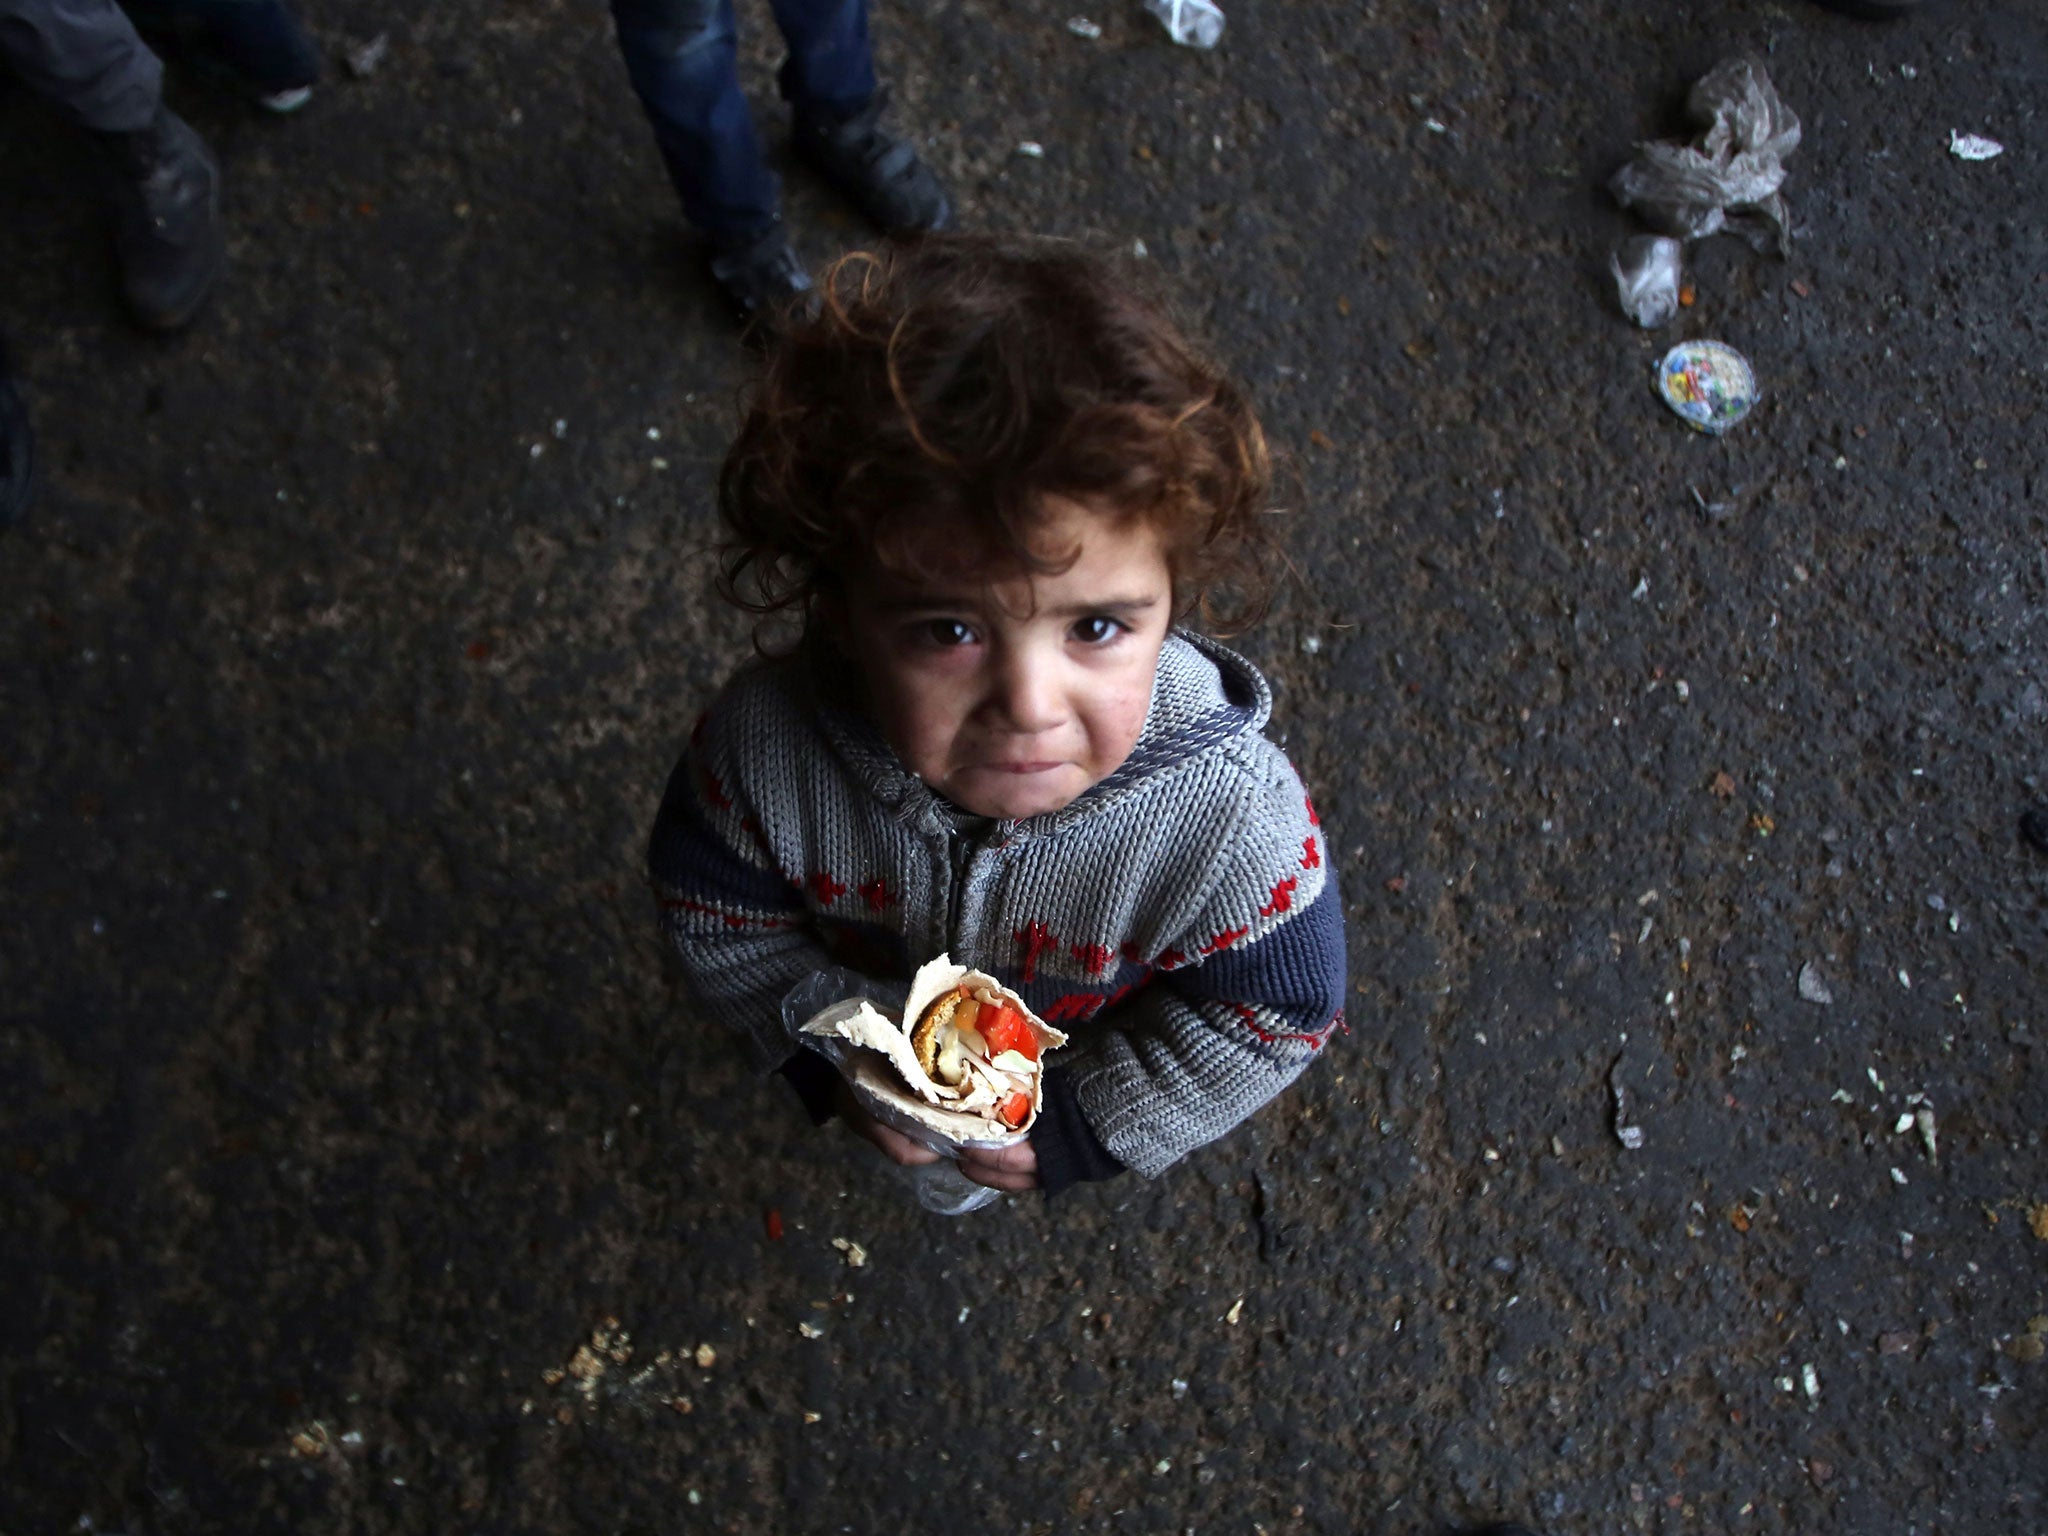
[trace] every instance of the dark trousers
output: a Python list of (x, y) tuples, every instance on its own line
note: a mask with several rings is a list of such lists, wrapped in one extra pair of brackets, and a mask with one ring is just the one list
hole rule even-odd
[(84, 127), (103, 132), (132, 132), (147, 126), (160, 106), (162, 63), (144, 43), (115, 0), (0, 0), (0, 62), (18, 74), (30, 87)]
[[(688, 221), (716, 241), (736, 241), (761, 232), (778, 216), (779, 183), (766, 164), (737, 73), (733, 0), (610, 0), (620, 45), (632, 84), (648, 117)], [(867, 106), (876, 89), (865, 0), (770, 0), (789, 53), (779, 73), (780, 92), (800, 115), (839, 120)]]

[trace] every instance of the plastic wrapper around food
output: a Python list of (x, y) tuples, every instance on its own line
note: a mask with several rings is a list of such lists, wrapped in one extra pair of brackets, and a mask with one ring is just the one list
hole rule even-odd
[[(995, 1150), (1024, 1141), (1042, 1105), (1044, 1054), (1065, 1044), (1068, 1038), (1039, 1019), (1018, 995), (986, 974), (955, 964), (944, 954), (918, 971), (895, 1019), (865, 995), (846, 996), (817, 1012), (799, 1027), (806, 1042), (835, 1062), (862, 1106), (877, 1119), (935, 1151), (951, 1156), (964, 1148)], [(971, 999), (985, 1029), (940, 1026), (926, 1042), (919, 1026), (934, 1005), (956, 999)]]
[(1690, 143), (1659, 141), (1640, 144), (1638, 157), (1620, 169), (1608, 183), (1613, 196), (1658, 232), (1690, 241), (1724, 231), (1739, 235), (1761, 252), (1783, 254), (1789, 235), (1789, 214), (1779, 190), (1786, 175), (1783, 161), (1801, 141), (1800, 121), (1778, 96), (1762, 63), (1749, 55), (1724, 60), (1694, 85), (1688, 97), (1688, 116), (1704, 130)]
[(1225, 24), (1224, 12), (1211, 0), (1144, 0), (1145, 8), (1161, 21), (1175, 43), (1201, 49), (1214, 48), (1220, 40)]
[(1633, 236), (1622, 241), (1613, 254), (1611, 265), (1621, 307), (1640, 327), (1655, 328), (1671, 322), (1679, 309), (1683, 246), (1679, 240), (1666, 236)]

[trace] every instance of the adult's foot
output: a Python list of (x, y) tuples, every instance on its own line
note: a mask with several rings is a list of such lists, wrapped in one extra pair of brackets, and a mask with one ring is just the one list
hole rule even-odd
[(35, 468), (35, 441), (28, 413), (9, 372), (4, 350), (0, 350), (0, 529), (4, 529), (21, 518), (26, 511), (32, 494)]
[(134, 133), (102, 135), (113, 164), (115, 238), (124, 296), (137, 323), (149, 329), (174, 330), (187, 324), (215, 285), (224, 257), (220, 212), (220, 168), (198, 132), (161, 106), (150, 126)]
[(242, 91), (264, 109), (276, 113), (292, 113), (309, 101), (322, 67), (319, 47), (283, 0), (126, 0), (127, 8), (139, 27), (158, 45), (202, 73)]
[(777, 329), (793, 311), (809, 303), (812, 287), (810, 276), (789, 241), (783, 223), (778, 219), (761, 233), (732, 241), (712, 243), (709, 266), (713, 277), (741, 322)]
[(886, 131), (879, 122), (887, 103), (887, 91), (878, 91), (865, 108), (850, 117), (835, 120), (797, 113), (793, 142), (799, 157), (816, 169), (886, 234), (908, 234), (952, 227), (953, 208), (941, 184), (910, 142)]

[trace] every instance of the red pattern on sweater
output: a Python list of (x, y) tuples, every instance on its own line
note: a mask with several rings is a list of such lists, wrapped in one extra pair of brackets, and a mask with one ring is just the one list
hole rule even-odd
[(879, 877), (856, 887), (857, 892), (865, 901), (869, 910), (873, 912), (880, 912), (899, 898), (890, 890), (885, 880)]
[(1088, 976), (1100, 976), (1112, 956), (1112, 951), (1106, 946), (1095, 944), (1076, 944), (1069, 945), (1071, 953), (1084, 967)]
[(1048, 1023), (1067, 1021), (1086, 1021), (1105, 1006), (1108, 1000), (1099, 994), (1083, 993), (1069, 993), (1063, 995), (1046, 1007), (1041, 1016)]
[(730, 810), (734, 802), (727, 794), (720, 780), (707, 769), (702, 772), (703, 787), (706, 797), (719, 810)]
[(1335, 1029), (1345, 1027), (1341, 1010), (1319, 1031), (1305, 1033), (1267, 1030), (1258, 1023), (1256, 1011), (1249, 1005), (1240, 1003), (1232, 1005), (1239, 1018), (1250, 1032), (1263, 1043), (1272, 1044), (1288, 1041), (1305, 1043), (1317, 1051), (1325, 1044)]
[(1232, 946), (1249, 932), (1249, 926), (1223, 930), (1199, 946), (1199, 953), (1205, 956), (1218, 953)]
[(827, 871), (820, 870), (812, 873), (808, 878), (809, 889), (821, 904), (830, 905), (846, 892), (848, 888), (834, 880)]
[(1058, 940), (1042, 922), (1034, 920), (1015, 932), (1013, 937), (1021, 951), (1021, 980), (1026, 983), (1034, 981), (1039, 956), (1047, 950), (1057, 948)]
[(793, 919), (733, 913), (713, 904), (679, 896), (662, 898), (659, 904), (663, 910), (682, 910), (720, 918), (729, 928), (738, 929), (751, 926), (771, 929), (793, 926)]
[(1278, 882), (1272, 889), (1268, 903), (1260, 907), (1260, 915), (1268, 917), (1286, 912), (1291, 908), (1294, 892), (1298, 883), (1298, 877), (1290, 876)]
[(1300, 865), (1306, 869), (1314, 869), (1320, 867), (1322, 862), (1315, 835), (1312, 833), (1303, 840), (1303, 854)]
[(1304, 804), (1309, 822), (1313, 826), (1320, 826), (1320, 820), (1311, 798), (1304, 794)]

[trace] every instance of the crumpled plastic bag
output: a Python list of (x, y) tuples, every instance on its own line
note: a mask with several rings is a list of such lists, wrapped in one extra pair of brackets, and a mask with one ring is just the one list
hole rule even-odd
[(1671, 322), (1679, 309), (1682, 266), (1682, 242), (1669, 236), (1638, 235), (1623, 240), (1611, 257), (1611, 269), (1616, 280), (1619, 301), (1625, 313), (1642, 328), (1655, 328)]
[(1789, 210), (1779, 190), (1786, 175), (1783, 161), (1801, 141), (1800, 120), (1777, 94), (1760, 59), (1743, 54), (1723, 61), (1695, 83), (1687, 99), (1688, 116), (1705, 130), (1690, 144), (1659, 140), (1640, 145), (1638, 157), (1620, 169), (1608, 183), (1612, 195), (1653, 230), (1685, 241), (1726, 231), (1738, 235), (1761, 253), (1783, 255), (1790, 237)]

